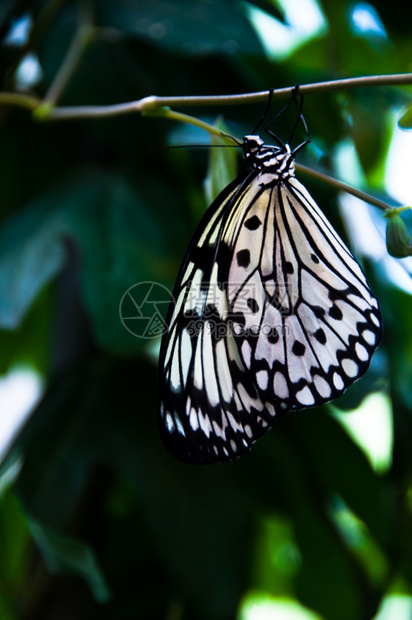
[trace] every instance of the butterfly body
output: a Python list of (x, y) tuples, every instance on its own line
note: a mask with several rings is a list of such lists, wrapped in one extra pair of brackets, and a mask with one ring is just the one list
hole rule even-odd
[(288, 146), (266, 146), (258, 135), (244, 137), (243, 149), (248, 171), (221, 193), (206, 213), (198, 227), (179, 273), (167, 319), (167, 331), (163, 338), (159, 363), (160, 405), (159, 423), (164, 443), (176, 458), (190, 463), (207, 463), (230, 460), (249, 451), (253, 442), (270, 428), (275, 418), (291, 409), (315, 406), (336, 398), (368, 368), (372, 354), (381, 339), (381, 322), (379, 306), (359, 265), (302, 184), (294, 177), (294, 156)]

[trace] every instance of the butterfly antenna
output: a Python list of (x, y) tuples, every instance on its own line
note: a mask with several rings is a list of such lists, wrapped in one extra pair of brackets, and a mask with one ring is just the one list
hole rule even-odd
[[(242, 143), (234, 137), (229, 134), (223, 133), (221, 133), (222, 138), (226, 138), (231, 140), (236, 144), (234, 145), (242, 147)], [(230, 145), (214, 145), (215, 146), (232, 146)], [(210, 146), (214, 146), (212, 145), (210, 145)]]
[(234, 145), (230, 144), (196, 144), (192, 143), (188, 144), (166, 145), (155, 147), (151, 147), (147, 150), (152, 151), (160, 151), (174, 149), (205, 148), (203, 149), (218, 148), (233, 148), (237, 146), (241, 147), (242, 143), (235, 138), (229, 135), (222, 134), (222, 136), (232, 139), (235, 143)]

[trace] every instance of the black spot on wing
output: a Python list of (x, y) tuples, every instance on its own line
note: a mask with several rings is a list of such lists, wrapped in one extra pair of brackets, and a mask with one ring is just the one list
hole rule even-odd
[(311, 308), (317, 318), (323, 318), (325, 314), (325, 309), (320, 306), (311, 306)]
[(244, 222), (245, 227), (249, 230), (257, 230), (261, 225), (261, 220), (255, 215), (254, 215)]
[(244, 249), (237, 252), (237, 258), (238, 266), (241, 267), (245, 268), (249, 266), (250, 262), (250, 252), (248, 249)]
[(339, 307), (334, 304), (329, 310), (329, 314), (333, 319), (338, 320), (342, 320), (343, 316), (342, 312)]
[(292, 352), (297, 356), (303, 356), (305, 352), (306, 348), (305, 345), (300, 342), (296, 340), (295, 341), (292, 347)]
[(247, 305), (253, 314), (257, 313), (259, 310), (259, 306), (256, 300), (252, 298), (248, 298), (247, 301)]
[(270, 332), (267, 335), (268, 342), (271, 344), (275, 344), (278, 342), (279, 338), (279, 334), (277, 329), (276, 328), (272, 328)]
[(319, 343), (324, 344), (326, 343), (326, 335), (323, 329), (321, 328), (320, 328), (314, 333), (314, 337), (317, 339)]

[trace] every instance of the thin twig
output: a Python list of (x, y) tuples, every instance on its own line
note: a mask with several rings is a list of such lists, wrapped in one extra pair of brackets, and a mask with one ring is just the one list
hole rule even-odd
[[(92, 6), (88, 0), (85, 0), (77, 6), (77, 26), (70, 45), (58, 70), (42, 101), (42, 109), (46, 111), (46, 115), (49, 115), (51, 111), (56, 105), (77, 69), (86, 50), (89, 45), (96, 37), (97, 30), (93, 23), (93, 17)], [(40, 112), (40, 119), (43, 113)]]
[(0, 104), (7, 105), (15, 107), (24, 108), (30, 110), (34, 110), (40, 105), (41, 101), (38, 97), (33, 96), (20, 93), (10, 92), (0, 92)]
[(178, 112), (167, 107), (163, 107), (156, 110), (150, 110), (149, 112), (143, 111), (142, 116), (152, 116), (168, 118), (169, 120), (173, 120), (190, 124), (205, 130), (210, 134), (215, 135), (224, 141), (228, 139), (233, 145), (233, 138), (238, 143), (243, 142), (231, 136), (225, 136), (219, 128), (198, 118), (182, 113)]
[[(61, 96), (74, 73), (77, 68), (84, 53), (89, 44), (93, 41), (95, 35), (95, 31), (94, 27), (87, 23), (83, 23), (79, 27), (74, 36), (72, 42), (64, 59), (56, 75), (43, 100), (43, 105), (47, 102), (51, 108), (54, 107), (58, 100)], [(53, 115), (51, 109), (50, 115)]]
[[(162, 116), (196, 125), (214, 134), (222, 135), (217, 129), (201, 120), (169, 109), (167, 106), (174, 105), (182, 106), (247, 104), (264, 101), (267, 97), (267, 91), (240, 95), (187, 97), (160, 97), (152, 96), (130, 102), (106, 106), (51, 107), (49, 101), (43, 102), (37, 98), (15, 93), (0, 93), (0, 103), (32, 109), (39, 120), (66, 120), (73, 119), (110, 117), (134, 112), (138, 112), (145, 115)], [(362, 87), (397, 85), (412, 85), (412, 73), (367, 76), (329, 81), (304, 85), (300, 85), (300, 93), (305, 94), (352, 89)], [(343, 182), (337, 180), (323, 173), (296, 163), (296, 169), (353, 195), (383, 210), (387, 210), (390, 205)], [(292, 87), (273, 90), (273, 98), (289, 97), (292, 93)], [(43, 113), (36, 115), (36, 108)]]
[(295, 169), (299, 172), (301, 172), (328, 184), (339, 190), (344, 191), (364, 201), (385, 211), (392, 208), (392, 206), (379, 199), (372, 196), (362, 191), (357, 189), (346, 183), (338, 180), (324, 173), (298, 163), (295, 163)]
[[(338, 180), (324, 173), (303, 165), (295, 163), (295, 167), (297, 171), (308, 175), (332, 186), (340, 191), (344, 191), (360, 199), (385, 211), (392, 207), (383, 201), (355, 188), (348, 184)], [(149, 115), (160, 116), (165, 117), (171, 120), (188, 123), (206, 130), (211, 134), (216, 135), (223, 139), (228, 138), (233, 140), (239, 145), (243, 141), (233, 136), (230, 137), (224, 136), (219, 128), (209, 124), (195, 117), (177, 112), (168, 108), (162, 108), (149, 112)]]
[[(67, 120), (71, 119), (108, 117), (131, 113), (147, 112), (167, 106), (198, 106), (202, 105), (217, 106), (247, 104), (266, 101), (268, 91), (261, 92), (237, 95), (180, 97), (161, 97), (151, 96), (135, 101), (105, 106), (58, 107), (51, 109), (47, 117), (43, 117), (43, 120)], [(412, 73), (380, 75), (358, 77), (301, 85), (299, 90), (303, 94), (309, 94), (376, 86), (412, 85)], [(273, 91), (273, 98), (285, 98), (291, 96), (292, 87), (277, 89)]]

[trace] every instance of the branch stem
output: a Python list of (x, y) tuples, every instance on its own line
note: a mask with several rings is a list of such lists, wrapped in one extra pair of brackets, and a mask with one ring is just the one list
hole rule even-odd
[(86, 49), (95, 37), (95, 28), (88, 23), (82, 23), (77, 30), (73, 38), (72, 42), (60, 67), (42, 102), (43, 107), (47, 103), (50, 109), (49, 115), (53, 117), (53, 108), (66, 88), (71, 78), (75, 72)]
[[(297, 171), (308, 175), (332, 186), (339, 190), (350, 194), (364, 201), (385, 211), (392, 208), (390, 205), (379, 199), (353, 187), (346, 183), (338, 180), (324, 173), (295, 162), (295, 168)], [(152, 116), (160, 116), (168, 118), (172, 120), (189, 123), (204, 129), (210, 133), (224, 139), (225, 137), (220, 130), (216, 127), (189, 115), (180, 113), (172, 110), (166, 107), (155, 110), (150, 110), (142, 114)], [(243, 141), (233, 136), (229, 143), (233, 143), (233, 138), (239, 145)]]
[[(268, 91), (240, 95), (179, 97), (160, 97), (152, 96), (130, 102), (105, 106), (53, 107), (72, 74), (86, 46), (90, 40), (92, 28), (85, 23), (79, 30), (56, 78), (43, 101), (35, 97), (16, 93), (0, 93), (0, 104), (12, 105), (25, 108), (33, 111), (38, 120), (61, 120), (110, 117), (136, 112), (149, 116), (161, 116), (182, 122), (190, 123), (223, 138), (222, 133), (215, 127), (197, 118), (172, 110), (167, 106), (174, 105), (185, 106), (246, 104), (266, 101)], [(377, 75), (342, 79), (302, 85), (298, 88), (302, 94), (309, 94), (376, 86), (412, 85), (412, 73)], [(329, 184), (385, 211), (391, 208), (387, 203), (325, 174), (297, 163), (297, 170)], [(273, 90), (273, 98), (291, 97), (293, 88), (288, 87)]]
[(39, 98), (33, 96), (20, 93), (10, 92), (0, 92), (0, 104), (13, 106), (22, 108), (30, 110), (34, 110), (38, 107), (41, 102)]
[[(83, 113), (89, 116), (102, 116), (109, 107), (112, 114), (120, 114), (134, 111), (141, 112), (167, 106), (193, 106), (210, 105), (214, 106), (248, 104), (267, 101), (268, 90), (261, 92), (237, 95), (207, 96), (158, 97), (154, 96), (144, 98), (133, 102), (112, 106), (83, 108)], [(304, 85), (300, 86), (299, 91), (303, 94), (309, 94), (365, 87), (388, 85), (399, 85), (412, 84), (412, 73), (397, 74), (357, 77)], [(273, 90), (273, 98), (286, 98), (291, 96), (293, 88), (289, 87)], [(53, 118), (70, 118), (74, 108), (63, 108), (54, 111)]]
[[(163, 107), (163, 108), (143, 110), (142, 115), (145, 116), (152, 116), (168, 118), (168, 119), (193, 125), (205, 130), (209, 133), (217, 136), (223, 140), (226, 139), (219, 128), (204, 121), (196, 117), (175, 111), (167, 107)], [(229, 140), (232, 145), (234, 140)]]
[[(162, 97), (150, 96), (134, 101), (106, 106), (55, 107), (41, 120), (65, 120), (85, 118), (95, 118), (108, 117), (131, 113), (140, 113), (161, 108), (167, 106), (197, 106), (206, 105), (210, 106), (241, 105), (266, 101), (268, 90), (260, 92), (247, 94), (214, 96), (200, 96)], [(300, 85), (301, 94), (310, 94), (366, 87), (412, 85), (412, 72), (399, 74), (379, 75), (357, 77)], [(285, 98), (291, 96), (292, 87), (273, 90), (273, 98)], [(10, 97), (13, 93), (2, 93)], [(61, 69), (60, 74), (66, 72)], [(15, 105), (20, 105), (16, 100)], [(50, 98), (50, 89), (48, 95)]]
[(357, 189), (346, 183), (338, 180), (324, 173), (298, 163), (295, 163), (295, 168), (297, 171), (308, 175), (332, 186), (339, 190), (350, 194), (384, 211), (393, 208), (389, 204), (362, 191)]

